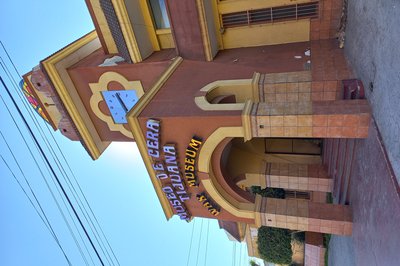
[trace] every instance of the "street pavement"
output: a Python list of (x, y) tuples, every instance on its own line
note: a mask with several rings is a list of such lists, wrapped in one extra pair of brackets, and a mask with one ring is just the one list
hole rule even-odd
[(371, 125), (368, 139), (356, 141), (354, 158), (348, 182), (347, 200), (352, 208), (353, 212), (353, 235), (349, 237), (332, 236), (329, 252), (329, 266), (350, 266), (354, 265), (371, 266), (375, 265), (384, 266), (395, 266), (400, 265), (400, 192), (399, 188), (400, 176), (400, 32), (400, 1), (396, 0), (375, 1), (355, 0), (350, 0), (348, 6), (348, 18), (346, 31), (345, 54), (351, 65), (356, 77), (363, 81), (366, 91), (367, 98), (372, 108), (374, 119)]

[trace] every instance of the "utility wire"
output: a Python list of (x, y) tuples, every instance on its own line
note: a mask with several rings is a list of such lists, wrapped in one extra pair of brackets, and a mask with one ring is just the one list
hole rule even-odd
[[(53, 135), (54, 134), (49, 134), (52, 136), (53, 140), (56, 145), (57, 148), (68, 168), (72, 176), (74, 181), (77, 185), (79, 191), (83, 197), (84, 201), (88, 207), (91, 215), (92, 215), (96, 223), (99, 228), (101, 233), (113, 255), (113, 256), (116, 261), (118, 265), (120, 265), (119, 261), (114, 252), (103, 230), (98, 221), (96, 216), (91, 207), (83, 191), (82, 190), (80, 185), (77, 180), (75, 175), (70, 166), (58, 144)], [(48, 124), (47, 126), (48, 130), (50, 130)], [(86, 208), (85, 211), (87, 211)], [(89, 217), (90, 219), (90, 214)]]
[(53, 168), (50, 163), (47, 157), (35, 136), (34, 136), (33, 132), (22, 113), (11, 94), (8, 88), (4, 82), (1, 76), (0, 75), (0, 80), (2, 84), (5, 88), (19, 114), (23, 120), (29, 131), (40, 151), (40, 152), (46, 161), (48, 166), (50, 167), (51, 171), (57, 182), (62, 191), (70, 206), (73, 211), (75, 216), (78, 220), (83, 230), (98, 258), (102, 266), (103, 265), (104, 266), (104, 263), (98, 252), (96, 247), (94, 246), (93, 242), (88, 233), (85, 227), (82, 222), (66, 192)]
[(72, 266), (72, 265), (62, 246), (49, 221), (40, 204), (37, 199), (36, 195), (33, 192), (30, 186), (29, 187), (35, 199), (39, 205), (41, 212), (37, 209), (37, 207), (33, 202), (24, 188), (10, 167), (7, 163), (2, 155), (0, 155), (1, 159), (8, 169), (28, 199), (38, 215), (46, 227), (50, 232), (53, 237), (53, 238), (62, 252), (64, 257), (69, 265)]
[[(40, 135), (45, 142), (46, 146), (50, 150), (52, 146), (47, 143), (48, 141), (45, 136), (43, 131), (39, 125), (37, 120), (33, 113), (33, 111), (27, 104), (22, 95), (22, 91), (18, 90), (18, 86), (4, 62), (0, 56), (0, 64), (3, 70), (7, 75), (8, 79), (10, 80), (13, 87), (20, 99), (23, 103), (25, 108), (29, 114), (35, 125), (37, 130), (38, 130)], [(53, 183), (57, 190), (63, 203), (72, 222), (85, 248), (85, 249), (91, 260), (94, 264), (92, 257), (80, 232), (72, 215), (70, 210), (67, 205), (64, 198), (55, 181), (52, 179)], [(84, 256), (80, 246), (77, 241), (71, 229), (70, 232), (73, 237), (76, 244), (87, 265), (86, 259)], [(52, 176), (51, 172), (48, 166), (45, 162), (42, 156), (43, 161), (47, 167), (49, 172), (50, 176)], [(63, 213), (62, 214), (68, 227), (70, 228), (69, 225)], [(47, 183), (47, 179), (44, 179), (49, 190), (51, 191), (50, 187)], [(34, 140), (31, 134), (30, 136), (33, 142)], [(54, 196), (53, 199), (57, 202), (56, 198)], [(59, 211), (62, 212), (60, 208), (58, 204)], [(8, 108), (6, 104), (3, 99), (3, 102), (6, 106)], [(12, 116), (10, 111), (8, 110), (11, 117)], [(54, 157), (53, 155), (53, 160), (57, 160)], [(22, 131), (20, 133), (23, 138)], [(13, 124), (16, 124), (15, 120)], [(37, 145), (35, 146), (39, 149)], [(29, 145), (25, 143), (27, 146)]]
[(236, 243), (233, 242), (233, 246), (232, 259), (232, 265), (235, 266), (236, 264)]
[(189, 266), (189, 263), (191, 252), (192, 247), (193, 239), (195, 224), (196, 220), (194, 219), (193, 218), (193, 223), (192, 227), (191, 238), (190, 242), (188, 255), (187, 260), (187, 264), (185, 265)]
[(196, 260), (196, 266), (198, 265), (199, 253), (200, 253), (201, 243), (202, 236), (203, 224), (204, 219), (201, 219), (201, 223), (200, 234), (198, 245), (198, 250)]
[[(79, 190), (85, 201), (101, 232), (103, 237), (105, 240), (112, 254), (118, 265), (120, 265), (119, 261), (114, 252), (97, 219), (80, 186), (76, 179), (75, 175), (71, 169), (69, 164), (59, 146), (57, 142), (54, 138), (53, 134), (50, 133), (53, 139), (53, 140), (57, 147), (72, 175), (76, 184), (78, 185)], [(11, 73), (8, 69), (2, 58), (0, 57), (1, 60), (4, 64), (3, 68), (10, 79), (11, 78), (15, 84), (14, 88), (19, 96), (25, 107), (28, 111), (37, 128), (41, 129), (36, 122), (35, 116), (32, 117), (33, 110), (27, 106), (27, 102), (23, 100), (23, 96), (21, 96), (22, 92), (15, 88), (15, 86), (19, 87), (18, 86)], [(96, 226), (93, 222), (84, 205), (80, 199), (79, 196), (71, 182), (69, 181), (79, 200), (76, 201), (81, 203), (86, 213), (88, 214), (89, 220), (85, 217), (89, 224), (92, 224), (94, 228), (94, 234), (97, 239), (96, 234), (98, 235), (102, 245), (103, 245), (109, 258), (112, 261), (111, 257), (100, 235), (97, 230)], [(0, 40), (1, 45), (13, 67), (18, 76), (21, 76), (16, 67), (7, 50), (4, 46)], [(65, 178), (69, 180), (68, 175), (67, 176), (64, 170)], [(46, 124), (49, 131), (49, 127), (47, 123)], [(98, 240), (97, 241), (101, 248), (101, 246)], [(59, 162), (58, 156), (57, 159)]]
[(210, 219), (208, 219), (207, 222), (207, 227), (206, 240), (205, 255), (204, 266), (208, 265), (207, 264), (207, 255), (208, 247), (209, 231)]
[[(105, 240), (112, 254), (118, 265), (120, 265), (119, 261), (114, 252), (97, 219), (97, 218), (92, 209), (86, 198), (86, 197), (77, 181), (75, 176), (69, 164), (59, 146), (57, 142), (54, 138), (53, 134), (50, 133), (53, 139), (54, 143), (55, 143), (67, 166), (72, 175), (75, 182), (78, 186), (78, 188), (85, 201), (101, 232), (103, 237)], [(112, 261), (111, 257), (101, 237), (96, 228), (96, 227), (86, 209), (84, 203), (82, 205), (89, 218), (89, 227), (91, 223), (95, 230), (92, 229), (96, 238), (96, 234), (98, 235), (102, 245), (104, 246), (107, 254), (111, 261)], [(21, 77), (21, 76), (7, 50), (2, 42), (0, 41), (1, 45), (13, 67), (18, 76)], [(22, 100), (23, 96), (21, 96), (22, 92), (14, 87), (21, 100), (24, 104), (25, 108), (27, 109), (30, 114), (33, 121), (35, 122), (36, 119), (33, 119), (32, 116), (33, 110), (27, 106), (26, 101)], [(18, 87), (11, 73), (8, 69), (2, 58), (0, 57), (1, 61), (3, 62), (5, 66), (6, 74), (13, 80), (14, 84)], [(71, 182), (69, 181), (78, 198), (81, 203), (83, 202), (79, 198), (79, 196)], [(37, 128), (41, 129), (36, 123)], [(46, 125), (49, 131), (47, 122)], [(100, 246), (101, 246), (98, 240), (97, 240)], [(66, 176), (69, 180), (68, 175)], [(82, 213), (84, 213), (82, 210), (81, 208)], [(57, 159), (59, 161), (58, 156)], [(64, 171), (65, 174), (65, 170)]]
[[(9, 114), (12, 119), (14, 124), (23, 140), (25, 145), (28, 149), (31, 156), (41, 174), (41, 176), (45, 183), (54, 200), (59, 211), (62, 216), (63, 219), (66, 224), (69, 231), (74, 241), (77, 246), (80, 253), (87, 266), (88, 264), (86, 258), (83, 253), (81, 248), (73, 232), (71, 227), (66, 218), (64, 213), (61, 208), (47, 180), (46, 179), (44, 174), (35, 157), (34, 156), (32, 151), (22, 133), (21, 130), (16, 122), (3, 98), (0, 93), (0, 98), (5, 106)], [(1, 77), (0, 75), (0, 79), (2, 80)]]

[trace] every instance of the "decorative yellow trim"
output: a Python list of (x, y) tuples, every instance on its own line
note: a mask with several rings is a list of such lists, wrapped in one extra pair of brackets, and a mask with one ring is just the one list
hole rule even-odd
[(230, 137), (244, 137), (243, 127), (220, 127), (213, 132), (207, 139), (200, 151), (198, 163), (198, 168), (200, 172), (209, 173), (210, 171), (210, 165), (212, 154), (219, 143), (224, 139)]
[(204, 50), (206, 58), (207, 61), (211, 61), (213, 60), (209, 36), (207, 23), (205, 15), (204, 5), (203, 4), (203, 0), (196, 0), (197, 8), (198, 9), (200, 26)]
[(144, 108), (151, 100), (159, 90), (162, 86), (174, 72), (183, 60), (183, 58), (179, 56), (175, 58), (171, 64), (166, 70), (160, 77), (152, 87), (140, 100), (135, 106), (135, 107), (131, 109), (127, 116), (129, 119), (129, 117), (138, 116), (140, 113)]
[(253, 105), (252, 101), (251, 100), (247, 100), (243, 109), (242, 116), (241, 114), (242, 120), (242, 124), (244, 132), (244, 141), (248, 141), (252, 139), (252, 135), (251, 116), (251, 112)]
[(254, 208), (255, 216), (255, 224), (257, 227), (261, 227), (262, 226), (261, 215), (260, 211), (261, 209), (262, 196), (260, 195), (256, 195), (255, 202), (255, 210)]
[(159, 45), (161, 49), (166, 49), (175, 48), (175, 45), (171, 30), (170, 28), (166, 29), (158, 29), (156, 30), (156, 34), (158, 39)]
[(183, 60), (181, 57), (177, 57), (168, 68), (161, 76), (158, 80), (152, 87), (139, 101), (135, 106), (127, 115), (129, 125), (136, 142), (153, 185), (162, 207), (167, 220), (171, 218), (174, 214), (171, 206), (169, 202), (161, 188), (161, 182), (157, 178), (154, 170), (152, 167), (152, 161), (148, 155), (147, 151), (146, 142), (144, 134), (141, 129), (138, 118), (139, 115), (172, 74)]
[(204, 96), (198, 96), (200, 97), (195, 97), (195, 102), (197, 106), (201, 109), (205, 111), (225, 111), (242, 110), (244, 107), (244, 103), (226, 104), (210, 104)]
[(169, 34), (173, 33), (172, 32), (170, 28), (165, 28), (167, 29), (156, 29), (155, 33), (157, 34), (155, 35)]
[(261, 75), (260, 73), (256, 72), (253, 74), (252, 81), (252, 93), (253, 99), (252, 97), (253, 102), (260, 102), (259, 91), (259, 86), (258, 86)]
[(241, 218), (254, 219), (254, 204), (248, 203), (242, 203), (236, 202), (233, 204), (227, 200), (226, 199), (226, 198), (219, 193), (219, 191), (214, 185), (212, 181), (208, 179), (209, 180), (203, 180), (201, 181), (205, 189), (212, 199), (218, 204), (226, 211), (237, 217)]
[(99, 26), (99, 30), (100, 30), (104, 40), (107, 47), (107, 49), (110, 54), (114, 54), (118, 53), (118, 49), (117, 48), (113, 37), (110, 30), (106, 19), (100, 4), (100, 0), (89, 0), (96, 19)]
[(141, 62), (142, 60), (141, 54), (137, 43), (131, 22), (129, 18), (129, 17), (124, 0), (112, 0), (112, 3), (114, 7), (124, 38), (126, 44), (132, 61), (135, 63)]
[(149, 34), (150, 40), (152, 44), (154, 52), (155, 51), (159, 51), (160, 49), (160, 45), (157, 38), (157, 31), (159, 30), (155, 30), (155, 29), (150, 11), (150, 8), (147, 0), (141, 0), (139, 1), (142, 12), (143, 18), (144, 16), (144, 21)]
[(237, 110), (241, 110), (245, 107), (245, 103), (219, 104), (212, 104), (208, 101), (207, 96), (217, 93), (222, 92), (229, 94), (235, 92), (232, 88), (239, 88), (241, 89), (236, 91), (241, 92), (241, 98), (251, 98), (253, 102), (259, 102), (258, 88), (258, 84), (260, 77), (260, 73), (254, 73), (253, 78), (251, 79), (224, 80), (218, 80), (210, 83), (199, 90), (202, 92), (206, 92), (206, 96), (199, 96), (195, 97), (195, 102), (198, 107), (203, 110), (208, 111), (224, 110), (227, 111)]
[(217, 1), (211, 1), (213, 14), (214, 18), (214, 26), (218, 43), (218, 46), (219, 50), (223, 50), (224, 48), (221, 30), (222, 30), (221, 21), (221, 15), (219, 14)]
[(111, 116), (103, 114), (99, 108), (99, 103), (104, 100), (100, 92), (107, 90), (109, 83), (113, 81), (120, 83), (126, 90), (135, 90), (137, 96), (139, 100), (143, 96), (144, 92), (142, 85), (140, 81), (128, 81), (125, 77), (118, 73), (114, 72), (105, 72), (100, 76), (98, 83), (89, 83), (89, 87), (90, 87), (93, 94), (90, 99), (90, 104), (91, 108), (97, 117), (106, 122), (111, 131), (118, 131), (127, 137), (133, 138), (133, 134), (122, 125), (124, 124), (115, 124)]
[[(97, 35), (95, 31), (92, 32), (64, 48), (43, 61), (42, 64), (61, 100), (65, 106), (67, 111), (71, 117), (73, 122), (80, 134), (92, 158), (97, 159), (104, 150), (110, 143), (110, 142), (101, 141), (98, 135), (94, 128), (90, 128), (86, 123), (91, 123), (90, 119), (84, 119), (85, 114), (79, 112), (79, 103), (73, 100), (76, 95), (71, 95), (70, 90), (77, 92), (71, 80), (68, 85), (64, 83), (62, 75), (68, 75), (68, 73), (60, 73), (60, 71), (66, 72), (65, 68), (69, 66), (61, 65), (59, 70), (57, 64), (77, 52), (83, 47), (89, 44), (97, 39)], [(77, 57), (77, 59), (70, 62), (66, 62), (66, 64), (75, 64), (80, 57)], [(92, 49), (91, 45), (88, 49), (88, 50)], [(87, 113), (85, 117), (88, 117)], [(97, 135), (92, 135), (96, 133)]]

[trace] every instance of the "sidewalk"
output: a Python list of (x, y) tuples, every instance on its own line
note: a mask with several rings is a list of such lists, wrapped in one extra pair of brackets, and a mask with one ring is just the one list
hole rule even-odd
[[(387, 162), (381, 139), (374, 122), (371, 122), (369, 137), (363, 140), (356, 140), (353, 146), (350, 142), (342, 142), (335, 148), (339, 150), (331, 153), (333, 157), (337, 154), (346, 154), (346, 159), (354, 151), (351, 167), (348, 167), (349, 162), (345, 160), (337, 160), (332, 162), (338, 167), (331, 172), (337, 174), (336, 178), (343, 176), (341, 182), (335, 182), (335, 189), (336, 201), (349, 202), (353, 212), (353, 235), (349, 237), (342, 237), (332, 236), (329, 252), (329, 266), (368, 265), (391, 266), (399, 265), (400, 257), (400, 191), (391, 167)], [(346, 168), (351, 171), (346, 176)]]

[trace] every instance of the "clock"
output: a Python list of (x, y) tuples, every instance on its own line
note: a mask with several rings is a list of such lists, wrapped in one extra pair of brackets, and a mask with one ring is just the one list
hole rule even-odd
[(135, 90), (114, 90), (112, 91), (103, 91), (101, 92), (113, 119), (115, 124), (123, 124), (127, 123), (126, 115), (134, 105), (138, 102), (138, 98), (137, 94)]

